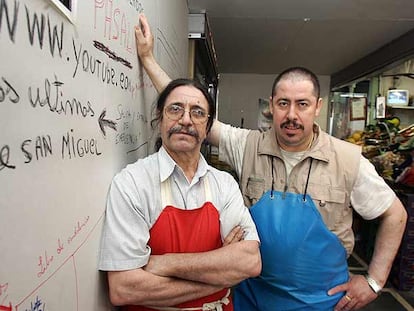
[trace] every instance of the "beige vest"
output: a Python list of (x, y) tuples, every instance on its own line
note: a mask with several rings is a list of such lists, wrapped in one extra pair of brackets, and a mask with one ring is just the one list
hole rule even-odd
[(307, 192), (312, 198), (323, 219), (329, 230), (336, 234), (350, 255), (354, 246), (354, 237), (352, 229), (352, 209), (350, 205), (350, 194), (358, 174), (361, 151), (360, 147), (335, 138), (322, 131), (316, 124), (314, 130), (316, 138), (309, 151), (305, 153), (303, 158), (292, 170), (288, 179), (280, 148), (277, 144), (273, 128), (266, 132), (252, 131), (248, 134), (240, 179), (240, 185), (246, 206), (250, 206), (256, 203), (264, 193), (271, 189), (272, 177), (272, 160), (273, 162), (274, 190), (303, 194), (304, 192), (310, 164), (310, 158), (313, 158), (312, 167), (310, 174)]

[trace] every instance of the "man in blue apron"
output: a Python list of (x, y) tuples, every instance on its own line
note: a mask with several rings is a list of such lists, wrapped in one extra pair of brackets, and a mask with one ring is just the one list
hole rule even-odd
[[(303, 67), (289, 68), (277, 77), (273, 85), (269, 108), (273, 118), (273, 126), (265, 132), (244, 130), (221, 124), (215, 124), (212, 131), (212, 139), (219, 143), (220, 159), (231, 164), (237, 173), (246, 205), (251, 206), (250, 210), (261, 238), (262, 272), (259, 277), (244, 281), (235, 289), (235, 310), (351, 310), (360, 308), (376, 298), (379, 291), (385, 284), (405, 228), (406, 211), (394, 193), (376, 172), (374, 167), (362, 155), (359, 147), (335, 138), (322, 131), (314, 120), (321, 110), (322, 102), (319, 93), (319, 81), (313, 73)], [(352, 228), (352, 214), (354, 210), (366, 219), (382, 218), (374, 255), (368, 270), (368, 275), (349, 275), (347, 267), (347, 257), (351, 254), (354, 244)]]
[[(229, 163), (237, 175), (246, 205), (249, 206), (261, 240), (262, 272), (259, 277), (242, 282), (235, 290), (235, 310), (245, 311), (290, 310), (351, 310), (361, 308), (376, 298), (386, 281), (404, 231), (407, 216), (404, 208), (394, 193), (376, 172), (372, 164), (362, 156), (359, 147), (335, 138), (322, 131), (315, 121), (322, 108), (319, 81), (315, 74), (304, 68), (297, 67), (288, 69), (276, 78), (273, 85), (269, 106), (273, 121), (272, 127), (265, 132), (237, 128), (215, 121), (209, 136), (209, 142), (219, 147), (220, 160)], [(355, 243), (352, 228), (353, 210), (366, 219), (380, 218), (381, 222), (376, 238), (375, 251), (366, 275), (348, 275), (347, 258), (352, 252)], [(141, 62), (158, 91), (162, 90), (170, 79), (156, 62), (152, 53), (153, 38), (144, 16), (140, 16), (142, 28), (136, 28), (137, 51)]]

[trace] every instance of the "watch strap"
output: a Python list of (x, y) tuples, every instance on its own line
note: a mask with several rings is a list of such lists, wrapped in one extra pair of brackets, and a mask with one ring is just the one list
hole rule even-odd
[(372, 278), (369, 274), (366, 274), (365, 277), (369, 286), (373, 290), (375, 294), (379, 294), (382, 289), (382, 287), (378, 284), (376, 280)]

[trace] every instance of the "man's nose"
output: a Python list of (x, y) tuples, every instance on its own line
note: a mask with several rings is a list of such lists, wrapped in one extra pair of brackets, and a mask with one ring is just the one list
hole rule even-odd
[(190, 114), (190, 110), (184, 110), (183, 113), (182, 117), (180, 119), (180, 123), (184, 124), (188, 124), (192, 123), (191, 115)]
[(296, 106), (295, 104), (291, 104), (290, 106), (289, 104), (288, 114), (287, 116), (289, 120), (292, 120), (296, 118)]

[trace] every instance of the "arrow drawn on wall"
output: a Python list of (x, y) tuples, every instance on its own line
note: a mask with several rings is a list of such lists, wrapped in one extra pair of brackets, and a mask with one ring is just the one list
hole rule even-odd
[(106, 136), (106, 133), (105, 126), (109, 127), (116, 131), (117, 131), (116, 124), (117, 123), (111, 120), (105, 119), (104, 119), (106, 115), (106, 109), (104, 109), (100, 115), (98, 119), (99, 126), (104, 136)]

